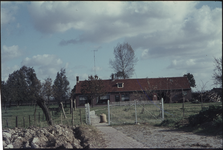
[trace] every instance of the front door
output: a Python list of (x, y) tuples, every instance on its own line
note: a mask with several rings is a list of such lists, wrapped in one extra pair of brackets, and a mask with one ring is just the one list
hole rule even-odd
[(120, 95), (115, 95), (115, 101), (118, 102), (120, 101)]

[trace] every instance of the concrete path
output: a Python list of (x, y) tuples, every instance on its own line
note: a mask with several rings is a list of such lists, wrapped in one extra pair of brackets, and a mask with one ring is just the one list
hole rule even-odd
[(100, 122), (100, 118), (97, 116), (96, 116), (94, 111), (92, 111), (90, 112), (91, 120), (92, 125), (96, 127), (96, 128), (102, 132), (102, 135), (106, 142), (107, 147), (104, 148), (145, 148), (142, 143), (140, 143), (130, 137), (127, 136), (121, 132), (115, 129), (108, 125), (108, 123), (98, 123)]

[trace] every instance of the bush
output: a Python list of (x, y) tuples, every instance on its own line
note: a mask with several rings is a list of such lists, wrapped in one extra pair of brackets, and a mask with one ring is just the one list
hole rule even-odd
[(212, 125), (215, 127), (222, 127), (222, 115), (220, 115), (213, 121)]
[(214, 121), (215, 119), (215, 123), (213, 124), (219, 125), (221, 121), (222, 124), (222, 120), (218, 119), (220, 114), (222, 117), (222, 106), (216, 106), (212, 105), (210, 106), (208, 107), (210, 108), (202, 108), (202, 109), (199, 113), (199, 114), (189, 116), (189, 123), (192, 127), (193, 126), (199, 125), (206, 122)]
[(194, 99), (190, 102), (195, 103), (201, 103), (197, 100), (194, 100)]

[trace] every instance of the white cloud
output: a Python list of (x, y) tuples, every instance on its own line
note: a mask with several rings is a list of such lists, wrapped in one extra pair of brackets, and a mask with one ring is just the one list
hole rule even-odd
[(102, 69), (102, 68), (97, 66), (95, 67), (94, 67), (90, 70), (93, 71), (101, 71)]
[(42, 55), (38, 55), (34, 56), (31, 58), (27, 57), (22, 61), (22, 65), (33, 66), (57, 66), (62, 64), (63, 63), (61, 59), (54, 55), (44, 54)]
[[(77, 29), (81, 30), (90, 31), (98, 27), (98, 22), (96, 21), (101, 21), (101, 17), (106, 16), (114, 17), (120, 15), (122, 10), (122, 7), (123, 3), (119, 2), (65, 2), (35, 2), (30, 4), (28, 8), (30, 12), (35, 28), (41, 32), (45, 33), (64, 32), (70, 29)], [(88, 25), (91, 24), (90, 26)]]
[(1, 7), (1, 26), (5, 27), (6, 25), (14, 21), (15, 21), (15, 15), (18, 9), (18, 6), (8, 5), (10, 3), (1, 2), (2, 6)]
[(64, 64), (61, 59), (56, 56), (57, 55), (44, 54), (42, 55), (38, 55), (31, 57), (33, 58), (26, 57), (21, 63), (21, 65), (27, 65), (25, 66), (35, 67), (37, 68), (37, 72), (39, 76), (39, 78), (43, 78), (42, 79), (50, 76), (52, 78), (56, 77), (57, 72), (59, 72), (61, 68), (66, 68), (67, 70), (68, 64), (69, 63)]
[(20, 28), (20, 24), (18, 22), (16, 27), (19, 28)]
[(125, 37), (126, 41), (129, 41), (134, 47), (146, 49), (151, 48), (151, 55), (157, 46), (164, 47), (167, 49), (171, 49), (173, 47), (178, 47), (186, 49), (190, 48), (188, 44), (192, 42), (195, 44), (200, 41), (212, 39), (217, 36), (220, 37), (221, 33), (221, 15), (222, 9), (217, 8), (212, 10), (207, 6), (204, 6), (199, 9), (194, 8), (198, 2), (191, 2), (187, 1), (183, 2), (171, 2), (166, 2), (37, 2), (32, 3), (29, 6), (29, 10), (31, 15), (32, 21), (37, 30), (43, 33), (47, 33), (64, 32), (71, 29), (83, 31), (77, 38), (62, 40), (60, 44), (64, 45), (73, 43), (74, 44), (81, 42), (110, 42)]
[(15, 65), (12, 67), (6, 66), (3, 62), (1, 66), (2, 68), (2, 79), (3, 81), (7, 81), (9, 76), (9, 74), (13, 73), (15, 71), (20, 69), (21, 68), (17, 65)]
[(150, 56), (148, 56), (149, 50), (148, 49), (144, 49), (141, 55), (142, 60), (143, 59), (148, 59), (146, 58)]
[(1, 53), (2, 58), (2, 62), (8, 61), (8, 60), (16, 58), (22, 55), (21, 50), (20, 52), (19, 47), (18, 45), (14, 45), (10, 46), (3, 45)]

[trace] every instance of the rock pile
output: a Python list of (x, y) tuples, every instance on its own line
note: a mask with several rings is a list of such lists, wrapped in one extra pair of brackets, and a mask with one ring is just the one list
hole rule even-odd
[(50, 126), (46, 128), (32, 127), (30, 127), (27, 129), (18, 128), (10, 129), (3, 130), (3, 147), (6, 148), (64, 148), (73, 148), (71, 149), (80, 148), (86, 148), (78, 137), (74, 137), (76, 136), (76, 127), (71, 127), (63, 125), (53, 125), (55, 126)]
[(212, 91), (208, 91), (208, 92), (203, 93), (202, 97), (204, 102), (220, 102), (221, 100), (221, 96), (217, 94), (217, 93)]

